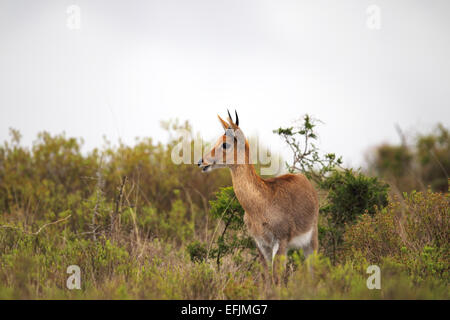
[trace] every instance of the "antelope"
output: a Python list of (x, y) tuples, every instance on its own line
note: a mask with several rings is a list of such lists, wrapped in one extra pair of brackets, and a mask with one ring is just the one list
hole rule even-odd
[(307, 178), (301, 174), (286, 174), (273, 178), (263, 179), (256, 172), (250, 158), (250, 150), (248, 142), (239, 126), (239, 118), (235, 110), (235, 123), (228, 110), (228, 123), (218, 115), (219, 120), (225, 132), (218, 140), (210, 151), (199, 160), (198, 165), (204, 172), (223, 167), (228, 167), (231, 172), (232, 182), (236, 197), (245, 211), (244, 221), (249, 233), (253, 238), (258, 249), (260, 259), (267, 274), (270, 263), (271, 270), (277, 270), (273, 262), (280, 261), (279, 257), (287, 254), (288, 249), (302, 249), (306, 258), (318, 249), (318, 214), (319, 208), (317, 192)]

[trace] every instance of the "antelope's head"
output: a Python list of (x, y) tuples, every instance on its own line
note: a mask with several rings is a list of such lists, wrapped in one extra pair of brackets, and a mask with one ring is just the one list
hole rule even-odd
[(236, 120), (234, 122), (228, 110), (228, 123), (219, 116), (218, 117), (220, 122), (225, 132), (217, 141), (213, 147), (208, 153), (204, 154), (203, 158), (198, 161), (198, 166), (201, 167), (203, 172), (206, 172), (216, 168), (229, 167), (239, 164), (246, 164), (250, 163), (249, 158), (249, 146), (244, 135), (239, 127), (239, 120), (236, 110), (235, 113)]

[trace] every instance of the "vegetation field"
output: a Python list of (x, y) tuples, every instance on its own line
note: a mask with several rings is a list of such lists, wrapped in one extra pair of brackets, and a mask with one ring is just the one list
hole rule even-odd
[[(449, 299), (450, 234), (448, 174), (450, 170), (450, 138), (446, 128), (439, 126), (429, 134), (418, 134), (410, 144), (376, 146), (370, 152), (366, 169), (342, 168), (342, 162), (333, 154), (323, 155), (314, 147), (295, 164), (288, 164), (289, 169), (303, 172), (313, 180), (320, 196), (321, 210), (319, 223), (320, 251), (305, 261), (301, 252), (291, 251), (288, 256), (286, 270), (274, 270), (282, 274), (282, 281), (276, 285), (263, 281), (253, 241), (249, 238), (242, 220), (243, 211), (234, 195), (228, 169), (219, 169), (204, 175), (195, 165), (173, 164), (170, 151), (179, 142), (175, 138), (166, 144), (156, 143), (149, 138), (137, 140), (134, 146), (106, 142), (102, 148), (82, 152), (82, 140), (63, 135), (39, 134), (32, 147), (22, 146), (19, 131), (11, 130), (11, 139), (0, 146), (0, 299)], [(298, 145), (305, 134), (314, 134), (312, 122), (306, 118), (302, 128), (280, 128), (277, 132), (290, 145)], [(74, 265), (80, 267), (80, 289), (68, 289), (68, 267)], [(369, 289), (367, 268), (372, 265), (380, 266), (380, 288)], [(170, 131), (181, 127), (190, 130), (189, 124), (168, 126)]]

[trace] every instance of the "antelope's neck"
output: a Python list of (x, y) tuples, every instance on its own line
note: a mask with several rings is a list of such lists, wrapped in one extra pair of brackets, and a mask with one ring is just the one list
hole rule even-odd
[(263, 180), (257, 174), (253, 165), (251, 164), (242, 164), (230, 167), (231, 171), (233, 187), (237, 198), (244, 209), (250, 215), (257, 212), (259, 207), (264, 206), (268, 199), (267, 190)]

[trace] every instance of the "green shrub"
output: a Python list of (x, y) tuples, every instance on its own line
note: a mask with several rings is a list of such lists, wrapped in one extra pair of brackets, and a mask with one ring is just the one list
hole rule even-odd
[(237, 250), (248, 249), (252, 249), (253, 254), (256, 254), (253, 240), (245, 231), (245, 226), (243, 218), (245, 213), (237, 199), (234, 192), (233, 187), (225, 187), (220, 189), (220, 191), (216, 193), (216, 199), (210, 201), (211, 208), (210, 211), (211, 215), (219, 222), (217, 223), (223, 222), (223, 228), (214, 244), (209, 251), (209, 257), (215, 257), (218, 265), (220, 265), (220, 260), (224, 255), (232, 253)]
[(208, 251), (206, 245), (197, 240), (195, 240), (187, 246), (187, 250), (190, 256), (192, 262), (200, 262), (204, 261), (207, 257)]
[(449, 278), (450, 254), (450, 217), (449, 194), (435, 193), (430, 191), (424, 192), (413, 192), (405, 195), (404, 202), (395, 201), (390, 203), (388, 207), (381, 209), (377, 209), (374, 215), (365, 214), (355, 225), (348, 227), (345, 233), (345, 245), (349, 259), (360, 254), (372, 263), (378, 263), (388, 257), (401, 264), (409, 273), (414, 281), (421, 281), (428, 277), (436, 278), (448, 282)]
[(337, 261), (339, 253), (342, 249), (343, 235), (346, 226), (354, 223), (358, 217), (364, 214), (374, 215), (375, 209), (385, 207), (388, 203), (388, 185), (381, 182), (376, 178), (368, 177), (360, 172), (354, 172), (351, 170), (338, 171), (334, 170), (330, 176), (323, 179), (320, 185), (321, 188), (328, 191), (326, 198), (326, 203), (320, 208), (320, 212), (326, 219), (322, 220), (323, 224), (319, 227), (319, 234), (324, 253), (332, 258), (334, 263)]
[(320, 186), (323, 189), (328, 190), (327, 200), (327, 204), (321, 208), (321, 212), (327, 215), (334, 226), (342, 227), (346, 224), (355, 222), (357, 217), (364, 213), (374, 214), (377, 207), (385, 207), (388, 203), (388, 185), (381, 182), (375, 177), (368, 177), (359, 172), (356, 173), (351, 170), (342, 171), (334, 171), (331, 176), (324, 179)]

